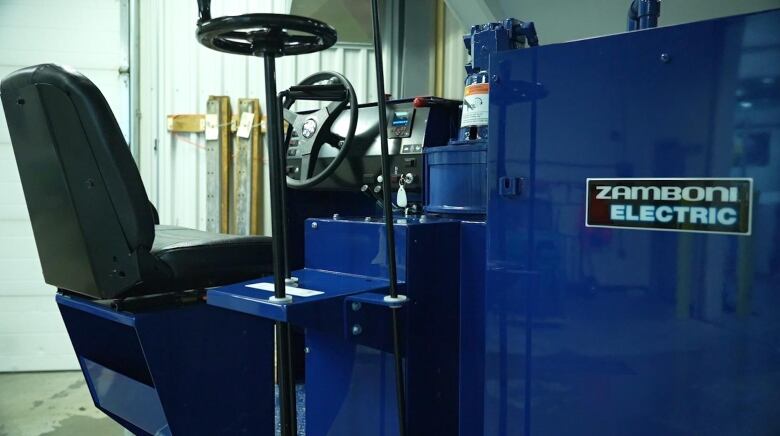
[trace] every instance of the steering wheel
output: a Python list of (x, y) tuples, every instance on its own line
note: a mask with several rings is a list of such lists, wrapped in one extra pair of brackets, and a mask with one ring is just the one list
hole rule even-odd
[[(352, 84), (341, 74), (330, 72), (323, 72), (312, 75), (285, 93), (284, 118), (300, 135), (297, 139), (296, 156), (301, 158), (298, 179), (287, 176), (287, 185), (294, 188), (303, 188), (315, 186), (333, 174), (350, 150), (357, 124), (358, 112), (357, 98)], [(210, 0), (198, 0), (200, 17), (196, 34), (200, 43), (209, 48), (227, 53), (265, 57), (277, 57), (317, 52), (331, 47), (337, 40), (336, 30), (321, 21), (301, 16), (274, 14), (249, 14), (211, 18)], [(332, 101), (326, 107), (313, 113), (302, 115), (288, 110), (296, 100), (307, 100)], [(338, 149), (336, 157), (321, 171), (315, 175), (314, 170), (320, 151), (325, 143)], [(346, 137), (341, 137), (331, 131), (331, 126), (348, 104), (350, 108), (350, 122)], [(326, 80), (337, 84), (315, 85)], [(276, 80), (269, 76), (266, 80)], [(288, 154), (288, 161), (293, 157)]]
[(275, 14), (247, 14), (236, 16), (225, 16), (212, 19), (209, 10), (201, 9), (201, 16), (196, 35), (202, 45), (215, 50), (235, 54), (257, 56), (282, 56), (312, 53), (329, 48), (338, 40), (336, 30), (321, 21), (301, 16)]
[[(352, 85), (343, 75), (335, 72), (319, 72), (306, 78), (298, 85), (291, 88), (285, 93), (288, 97), (284, 100), (284, 118), (292, 129), (287, 136), (289, 141), (292, 132), (297, 133), (297, 143), (294, 147), (291, 142), (286, 159), (300, 158), (299, 179), (287, 176), (287, 183), (289, 187), (300, 189), (315, 186), (332, 175), (350, 151), (356, 131), (359, 111), (356, 94)], [(326, 107), (312, 113), (302, 114), (291, 111), (290, 108), (296, 100), (308, 100), (331, 101)], [(337, 156), (321, 171), (314, 175), (315, 167), (321, 150), (326, 145), (338, 149)], [(346, 135), (342, 137), (331, 130), (333, 124), (348, 105), (349, 109), (349, 123)], [(327, 82), (324, 86), (321, 82)]]

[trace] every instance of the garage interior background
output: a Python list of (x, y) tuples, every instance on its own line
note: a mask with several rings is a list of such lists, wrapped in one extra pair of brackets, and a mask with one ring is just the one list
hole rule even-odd
[[(237, 99), (247, 97), (265, 100), (261, 60), (219, 54), (199, 46), (194, 37), (197, 9), (195, 0), (0, 0), (0, 75), (4, 76), (16, 69), (46, 61), (71, 65), (94, 81), (108, 98), (138, 163), (150, 198), (158, 208), (163, 223), (206, 229), (205, 176), (205, 153), (202, 134), (172, 134), (167, 130), (166, 115), (181, 113), (205, 113), (209, 95), (229, 95), (235, 112)], [(591, 0), (575, 3), (563, 0), (387, 0), (383, 2), (387, 90), (395, 96), (438, 95), (458, 99), (462, 97), (463, 66), (467, 58), (461, 39), (470, 25), (510, 17), (535, 21), (542, 45), (623, 31), (628, 0)], [(4, 117), (0, 117), (0, 372), (78, 369), (77, 363), (53, 298), (54, 289), (44, 284)], [(250, 0), (214, 2), (214, 16), (255, 12), (293, 13), (322, 19), (338, 29), (341, 42), (325, 52), (280, 60), (278, 89), (285, 89), (320, 69), (343, 72), (354, 84), (360, 102), (376, 101), (370, 32), (370, 2), (362, 0)], [(779, 0), (670, 0), (663, 3), (661, 26), (780, 7)], [(773, 41), (775, 49), (761, 52), (756, 56), (780, 56), (780, 41)], [(780, 150), (780, 135), (773, 135), (772, 149)], [(263, 232), (270, 233), (269, 219)]]

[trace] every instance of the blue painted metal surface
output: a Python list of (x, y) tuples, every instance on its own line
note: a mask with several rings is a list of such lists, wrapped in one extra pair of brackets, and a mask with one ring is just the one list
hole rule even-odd
[[(387, 278), (386, 241), (383, 222), (380, 217), (357, 225), (357, 219), (308, 219), (304, 225), (305, 242), (305, 263), (307, 268), (333, 271), (366, 276)], [(407, 231), (406, 220), (397, 219), (395, 229), (396, 249), (398, 276), (399, 281), (405, 281), (407, 276)], [(344, 237), (349, 238), (345, 246)]]
[[(345, 301), (344, 312), (344, 336), (348, 341), (367, 346), (390, 354), (393, 349), (392, 337), (388, 333), (388, 327), (392, 321), (392, 314), (387, 303), (383, 301), (384, 294), (365, 293), (348, 297)], [(399, 311), (399, 324), (404, 325), (408, 319), (408, 308)], [(410, 299), (405, 302), (411, 304)], [(402, 295), (406, 291), (401, 291)]]
[[(406, 372), (409, 435), (457, 434), (458, 395), (457, 391), (458, 361), (452, 357), (458, 354), (458, 274), (460, 249), (460, 223), (450, 219), (409, 219), (396, 222), (399, 275), (403, 271), (409, 303), (403, 308), (402, 329), (402, 350)], [(391, 344), (389, 309), (371, 303), (377, 297), (355, 295), (345, 306), (348, 334), (359, 323), (361, 332), (344, 341), (344, 331), (306, 329), (306, 344), (310, 352), (306, 353), (307, 435), (397, 435), (397, 419)], [(310, 220), (306, 228), (306, 266), (316, 265), (355, 274), (368, 271), (384, 276), (384, 232), (382, 223), (341, 220)], [(352, 301), (363, 303), (356, 311)]]
[(424, 210), (429, 213), (436, 213), (458, 215), (485, 215), (487, 206), (487, 141), (457, 141), (447, 146), (426, 148), (425, 153), (426, 177), (426, 203)]
[[(502, 53), (491, 58), (491, 72), (499, 76), (490, 93), (489, 182), (485, 300), (484, 434), (488, 435), (690, 435), (779, 434), (780, 340), (780, 153), (776, 153), (780, 127), (780, 37), (780, 11), (768, 12)], [(588, 228), (583, 224), (586, 177), (727, 177), (753, 177), (757, 193), (752, 237)], [(503, 177), (521, 178), (525, 183), (521, 196), (502, 196), (497, 181)]]
[(460, 299), (459, 340), (459, 435), (480, 435), (483, 430), (483, 398), (485, 387), (484, 370), (485, 348), (485, 272), (486, 268), (485, 249), (485, 222), (462, 222), (460, 232), (460, 278), (459, 295)]
[[(286, 306), (286, 320), (306, 328), (306, 435), (391, 435), (397, 433), (397, 418), (392, 357), (390, 310), (382, 300), (382, 290), (386, 288), (385, 234), (382, 223), (361, 219), (310, 219), (305, 226), (306, 268), (292, 274), (299, 278), (302, 287), (326, 292), (308, 302), (294, 297), (293, 303)], [(456, 434), (458, 407), (458, 361), (452, 357), (458, 355), (458, 292), (460, 244), (460, 222), (448, 219), (396, 219), (399, 277), (406, 283), (403, 292), (411, 299), (401, 310), (402, 352), (407, 374), (409, 434)], [(238, 285), (209, 290), (209, 304), (277, 320), (281, 312), (277, 304), (270, 311), (265, 292)], [(297, 307), (313, 309), (300, 317), (292, 315)]]
[(272, 433), (274, 428), (273, 350), (273, 324), (269, 321), (201, 304), (159, 309), (136, 313), (121, 312), (77, 297), (67, 297), (60, 294), (56, 297), (61, 313), (94, 400), (97, 407), (138, 435), (211, 435), (220, 434), (251, 435)]
[(278, 321), (289, 322), (301, 327), (326, 327), (337, 319), (323, 317), (329, 310), (339, 312), (343, 306), (343, 301), (347, 296), (364, 292), (382, 291), (388, 288), (388, 280), (348, 274), (310, 269), (292, 271), (292, 276), (298, 278), (300, 288), (322, 293), (317, 295), (307, 296), (296, 296), (291, 294), (292, 303), (282, 304), (268, 300), (274, 295), (272, 291), (259, 290), (248, 286), (259, 283), (273, 283), (272, 276), (222, 287), (209, 291), (207, 300), (210, 305)]
[(160, 399), (154, 387), (137, 381), (118, 372), (83, 357), (78, 358), (85, 375), (94, 401), (98, 408), (112, 413), (112, 417), (127, 427), (131, 426), (144, 434), (157, 435), (167, 435), (171, 434)]

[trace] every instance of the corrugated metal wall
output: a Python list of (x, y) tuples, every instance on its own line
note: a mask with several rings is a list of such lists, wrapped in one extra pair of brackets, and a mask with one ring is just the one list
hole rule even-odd
[(462, 23), (452, 11), (450, 7), (446, 6), (445, 23), (444, 60), (445, 64), (443, 82), (444, 80), (444, 93), (443, 97), (458, 100), (463, 99), (464, 87), (464, 82), (466, 75), (464, 66), (470, 59), (463, 42), (463, 36), (469, 33), (469, 26)]
[[(265, 102), (263, 64), (262, 59), (218, 53), (201, 46), (195, 39), (196, 5), (195, 0), (171, 0), (163, 2), (140, 0), (140, 105), (139, 164), (149, 196), (158, 208), (163, 223), (206, 229), (205, 142), (202, 134), (169, 134), (165, 117), (170, 114), (205, 113), (208, 95), (226, 95), (231, 97), (235, 113), (238, 98), (258, 98), (264, 111)], [(367, 44), (339, 44), (327, 51), (303, 56), (283, 58), (278, 61), (278, 89), (285, 89), (313, 73), (324, 70), (340, 71), (353, 83), (360, 102), (376, 101), (372, 47)], [(218, 16), (257, 12), (287, 13), (290, 0), (246, 0), (214, 2), (213, 15)], [(266, 220), (265, 234), (270, 234), (268, 195), (264, 195)]]
[[(28, 213), (4, 115), (0, 113), (0, 372), (77, 369), (78, 363), (54, 299), (55, 288), (44, 283)], [(111, 106), (123, 130), (127, 133), (128, 95), (127, 83), (119, 72), (128, 51), (121, 34), (122, 8), (126, 2), (82, 0), (0, 0), (0, 79), (20, 68), (48, 62), (70, 65), (80, 71), (98, 86)], [(82, 19), (87, 13), (93, 22), (86, 27)]]

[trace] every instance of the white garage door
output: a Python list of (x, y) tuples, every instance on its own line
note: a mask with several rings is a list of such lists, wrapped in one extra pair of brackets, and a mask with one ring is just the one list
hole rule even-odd
[[(126, 75), (120, 75), (120, 66), (126, 63), (127, 56), (126, 22), (126, 0), (0, 0), (0, 78), (21, 67), (50, 62), (70, 65), (90, 78), (104, 93), (127, 136), (129, 95)], [(3, 115), (0, 119), (0, 372), (9, 371), (76, 369), (78, 365), (54, 300), (55, 289), (44, 283), (5, 120)]]

